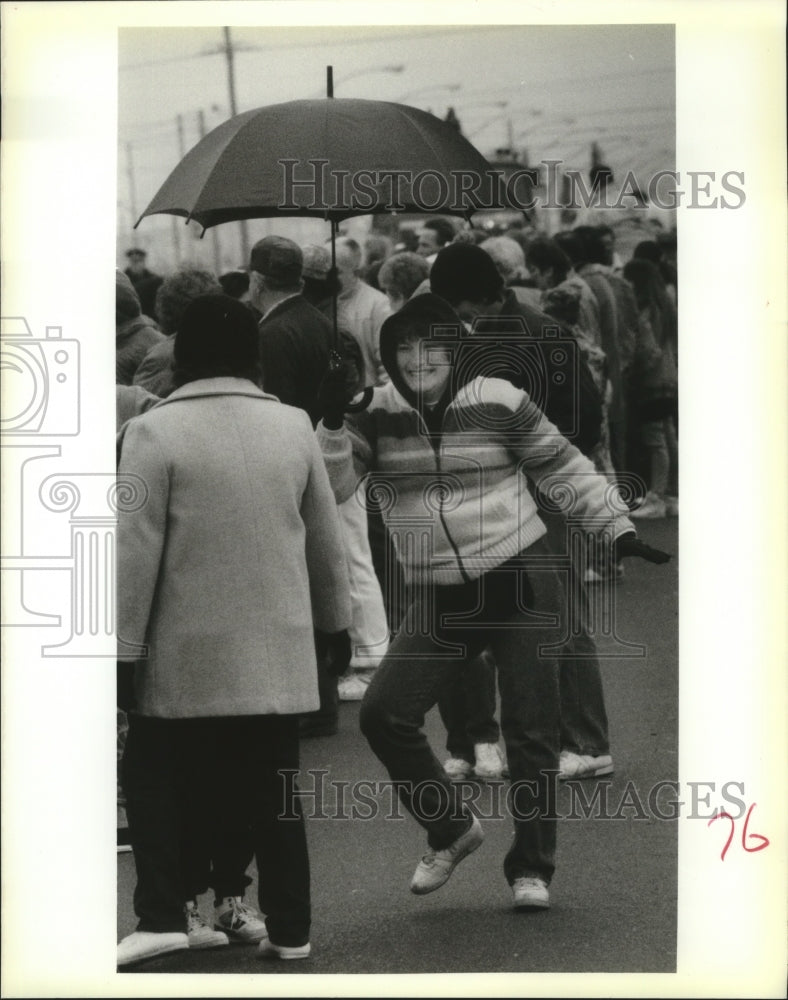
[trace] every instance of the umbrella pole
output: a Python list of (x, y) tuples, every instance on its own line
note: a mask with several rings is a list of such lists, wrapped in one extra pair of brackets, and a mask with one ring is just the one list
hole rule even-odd
[[(338, 350), (338, 287), (336, 263), (336, 250), (335, 245), (337, 224), (332, 218), (331, 223), (331, 262), (332, 302), (333, 330), (333, 344), (335, 351)], [(333, 66), (328, 65), (326, 69), (326, 96), (330, 99), (334, 98), (333, 87)]]
[(337, 226), (337, 222), (332, 219), (330, 223), (331, 227), (331, 272), (330, 270), (332, 289), (332, 306), (333, 328), (333, 345), (335, 350), (338, 350), (339, 343), (338, 332), (338, 286), (336, 260), (336, 249), (335, 245)]

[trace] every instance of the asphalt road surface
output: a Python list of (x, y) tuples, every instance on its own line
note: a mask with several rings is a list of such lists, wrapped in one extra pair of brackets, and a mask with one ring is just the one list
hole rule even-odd
[[(512, 836), (511, 820), (505, 814), (505, 786), (482, 786), (477, 803), (486, 839), (480, 849), (460, 864), (444, 888), (421, 898), (409, 893), (409, 880), (426, 844), (421, 829), (384, 795), (372, 819), (351, 819), (336, 801), (337, 783), (387, 778), (357, 728), (358, 704), (342, 704), (339, 735), (302, 743), (302, 770), (329, 770), (323, 781), (323, 816), (308, 819), (313, 901), (312, 956), (299, 962), (258, 961), (255, 947), (237, 945), (206, 951), (176, 953), (137, 965), (132, 972), (293, 974), (559, 972), (673, 972), (676, 966), (677, 890), (677, 823), (670, 819), (671, 790), (660, 783), (678, 780), (678, 520), (639, 522), (641, 539), (675, 554), (669, 565), (657, 566), (633, 559), (626, 561), (626, 577), (615, 587), (615, 638), (599, 636), (600, 651), (628, 654), (602, 659), (615, 775), (560, 786), (557, 870), (550, 889), (551, 909), (541, 913), (515, 913), (501, 865)], [(135, 929), (132, 901), (134, 866), (131, 854), (118, 854), (118, 938)], [(442, 760), (444, 731), (435, 710), (428, 717), (427, 733)], [(315, 777), (302, 773), (301, 790), (314, 788)], [(212, 899), (205, 895), (199, 905), (207, 917), (212, 910)], [(256, 903), (255, 885), (248, 889), (247, 900)], [(345, 792), (346, 806), (354, 803), (350, 792)]]

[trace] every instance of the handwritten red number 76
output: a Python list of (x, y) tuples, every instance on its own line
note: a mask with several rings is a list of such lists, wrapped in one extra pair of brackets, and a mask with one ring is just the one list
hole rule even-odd
[[(765, 836), (755, 833), (748, 833), (748, 826), (751, 814), (756, 804), (754, 802), (749, 808), (746, 815), (742, 831), (741, 844), (743, 849), (749, 853), (753, 853), (762, 850), (768, 846), (770, 842)], [(732, 816), (726, 812), (720, 811), (711, 818), (707, 824), (707, 827), (720, 818), (725, 818), (729, 820), (731, 824), (730, 832), (722, 850), (720, 857), (724, 861), (728, 850), (732, 842), (735, 831), (735, 822)], [(747, 840), (748, 836), (752, 839), (759, 841), (756, 846), (748, 846)]]

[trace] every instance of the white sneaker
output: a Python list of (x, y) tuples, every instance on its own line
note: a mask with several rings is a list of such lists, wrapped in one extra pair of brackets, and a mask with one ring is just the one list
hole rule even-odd
[(345, 702), (361, 701), (364, 697), (368, 688), (371, 676), (354, 673), (349, 676), (340, 678), (338, 685), (338, 692), (339, 700)]
[(473, 766), (466, 759), (449, 757), (444, 764), (444, 773), (452, 780), (461, 780), (468, 777), (473, 770)]
[(484, 838), (482, 826), (474, 815), (469, 829), (447, 848), (440, 850), (429, 849), (417, 866), (410, 887), (414, 894), (426, 894), (439, 888), (448, 880), (457, 864), (480, 846)]
[(185, 905), (186, 927), (189, 948), (197, 950), (229, 945), (229, 939), (224, 932), (211, 928), (203, 918), (194, 901), (188, 901)]
[(614, 768), (611, 755), (592, 756), (588, 755), (579, 755), (569, 751), (561, 751), (559, 759), (559, 780), (583, 779), (593, 777), (599, 777), (613, 773)]
[(665, 519), (667, 512), (666, 504), (657, 494), (649, 492), (646, 496), (642, 504), (631, 511), (628, 517), (638, 519)]
[(498, 744), (492, 743), (479, 743), (474, 746), (475, 762), (474, 773), (479, 778), (485, 780), (501, 780), (505, 765), (504, 759)]
[(124, 966), (171, 952), (188, 948), (189, 944), (186, 933), (178, 932), (160, 932), (136, 931), (121, 940), (117, 947), (117, 966)]
[(547, 884), (539, 877), (522, 877), (515, 880), (512, 886), (514, 901), (514, 908), (519, 911), (549, 909), (549, 895)]
[(666, 515), (669, 517), (679, 517), (679, 502), (677, 497), (665, 495), (663, 498), (666, 506)]
[(258, 912), (252, 907), (244, 903), (241, 896), (235, 897), (225, 897), (216, 908), (215, 929), (225, 932), (230, 938), (243, 943), (257, 943), (267, 936), (267, 931), (265, 923)]
[(301, 946), (292, 947), (277, 945), (272, 942), (267, 937), (259, 943), (257, 954), (259, 958), (270, 959), (296, 960), (307, 958), (310, 954), (311, 950), (311, 946), (309, 942)]

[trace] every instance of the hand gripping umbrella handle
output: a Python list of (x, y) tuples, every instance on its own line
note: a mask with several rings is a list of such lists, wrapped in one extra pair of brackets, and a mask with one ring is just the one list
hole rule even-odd
[(364, 388), (361, 400), (359, 402), (351, 404), (345, 407), (345, 413), (355, 413), (363, 411), (370, 405), (374, 392), (374, 388), (369, 386)]

